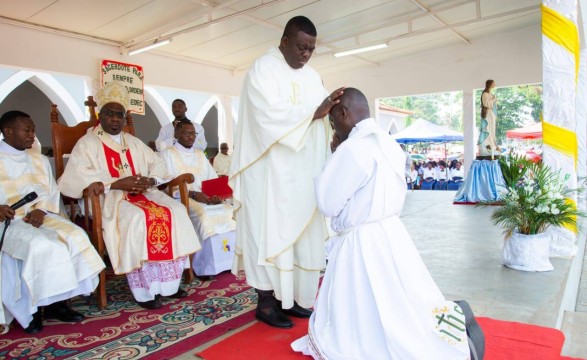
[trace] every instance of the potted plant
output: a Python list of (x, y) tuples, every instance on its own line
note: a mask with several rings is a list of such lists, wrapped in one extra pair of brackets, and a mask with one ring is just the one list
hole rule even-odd
[(565, 184), (570, 175), (561, 175), (560, 171), (555, 171), (543, 163), (534, 163), (520, 157), (512, 157), (508, 160), (499, 158), (499, 162), (505, 181), (505, 188), (501, 192), (499, 207), (493, 213), (491, 218), (494, 223), (504, 228), (505, 240), (502, 254), (503, 264), (514, 269), (529, 271), (549, 271), (554, 269), (549, 259), (550, 236), (544, 232), (551, 226), (563, 227), (577, 232), (577, 218), (583, 215), (569, 198), (579, 190), (568, 189)]

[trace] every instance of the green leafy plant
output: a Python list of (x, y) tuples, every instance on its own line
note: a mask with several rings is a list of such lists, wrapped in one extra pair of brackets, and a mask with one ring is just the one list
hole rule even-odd
[(507, 188), (513, 187), (518, 184), (519, 180), (524, 178), (528, 169), (532, 163), (524, 157), (520, 156), (512, 155), (509, 160), (504, 157), (500, 157), (498, 161), (500, 168), (502, 172), (505, 183)]
[(577, 218), (585, 215), (578, 210), (574, 202), (569, 198), (580, 190), (576, 189), (568, 189), (565, 184), (570, 175), (561, 176), (560, 171), (555, 171), (541, 163), (533, 163), (525, 159), (517, 157), (511, 157), (509, 162), (499, 159), (506, 185), (504, 189), (500, 191), (501, 199), (501, 205), (490, 217), (495, 224), (503, 227), (506, 238), (510, 237), (514, 231), (528, 235), (543, 233), (550, 225), (564, 227), (573, 231), (577, 232)]

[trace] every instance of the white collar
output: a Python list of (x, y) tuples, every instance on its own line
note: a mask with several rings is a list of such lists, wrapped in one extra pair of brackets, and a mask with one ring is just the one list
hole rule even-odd
[(122, 132), (120, 132), (120, 133), (116, 135), (108, 134), (117, 144), (121, 145), (122, 143)]
[(182, 145), (176, 140), (175, 141), (174, 145), (176, 149), (177, 149), (181, 152), (186, 153), (193, 153), (194, 151), (195, 142), (194, 144), (191, 148), (187, 148)]
[(366, 129), (377, 125), (374, 118), (369, 118), (362, 120), (355, 125), (351, 131), (348, 136), (349, 138), (362, 129)]
[(6, 143), (3, 139), (1, 142), (0, 140), (0, 152), (5, 154), (12, 155), (21, 155), (25, 153), (25, 150), (19, 150)]

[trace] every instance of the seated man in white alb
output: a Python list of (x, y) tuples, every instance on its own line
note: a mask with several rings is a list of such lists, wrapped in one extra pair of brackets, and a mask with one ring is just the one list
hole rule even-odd
[(213, 165), (214, 169), (219, 176), (228, 176), (229, 171), (231, 164), (231, 157), (228, 153), (229, 148), (227, 143), (222, 143), (220, 146), (220, 151), (213, 159)]
[[(0, 143), (0, 220), (4, 228), (9, 220), (1, 250), (1, 289), (0, 324), (9, 324), (14, 317), (28, 334), (33, 334), (43, 330), (42, 317), (39, 307), (46, 306), (44, 312), (45, 318), (57, 319), (66, 322), (78, 322), (84, 319), (83, 315), (71, 309), (65, 300), (78, 295), (90, 294), (98, 284), (98, 274), (104, 269), (104, 264), (83, 230), (59, 215), (60, 195), (52, 173), (48, 159), (33, 148), (35, 125), (29, 115), (19, 111), (9, 111), (0, 118), (0, 128), (5, 138)], [(9, 205), (15, 203), (33, 191), (37, 194), (37, 198), (15, 210)]]
[(203, 152), (195, 147), (194, 143), (197, 136), (193, 123), (186, 119), (181, 119), (175, 127), (175, 145), (161, 152), (161, 156), (165, 161), (169, 171), (174, 177), (186, 173), (194, 174), (195, 180), (190, 186), (190, 217), (195, 228), (202, 240), (202, 250), (194, 256), (192, 267), (199, 277), (215, 275), (231, 268), (234, 254), (235, 229), (236, 225), (233, 219), (233, 206), (224, 203), (217, 196), (209, 197), (202, 192), (202, 181), (213, 179), (218, 177)]
[[(190, 120), (185, 115), (187, 108), (183, 99), (177, 99), (172, 102), (172, 112), (174, 116), (174, 120), (161, 128), (158, 136), (155, 142), (156, 150), (160, 152), (169, 147), (172, 147), (175, 142), (174, 129), (179, 120), (184, 119)], [(207, 146), (207, 142), (205, 138), (204, 128), (201, 124), (193, 123), (198, 134), (195, 143), (196, 148), (205, 151)]]
[(81, 199), (84, 189), (88, 188), (96, 193), (104, 193), (102, 207), (102, 234), (115, 274), (125, 274), (131, 291), (138, 305), (148, 309), (159, 309), (162, 305), (160, 297), (182, 298), (188, 296), (187, 292), (179, 287), (184, 268), (189, 268), (189, 255), (200, 249), (198, 237), (191, 225), (185, 207), (156, 188), (172, 178), (161, 158), (139, 139), (123, 131), (126, 111), (130, 103), (129, 94), (121, 82), (111, 81), (96, 93), (96, 99), (99, 106), (99, 124), (80, 139), (73, 149), (63, 174), (58, 181), (59, 188), (64, 195)]

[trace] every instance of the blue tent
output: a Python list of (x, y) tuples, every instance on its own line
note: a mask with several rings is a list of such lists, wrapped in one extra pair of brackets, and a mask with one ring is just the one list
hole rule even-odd
[(435, 124), (423, 119), (417, 119), (412, 125), (397, 133), (391, 136), (399, 143), (405, 143), (403, 144), (422, 142), (440, 142), (463, 141), (464, 138), (462, 134), (458, 132), (442, 126)]

